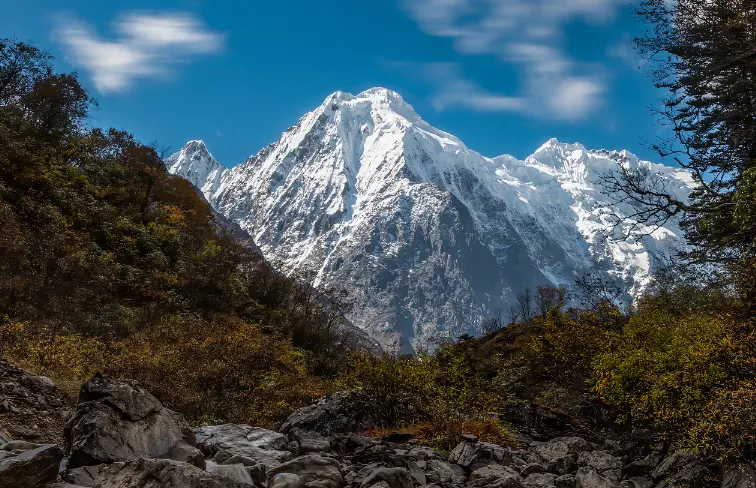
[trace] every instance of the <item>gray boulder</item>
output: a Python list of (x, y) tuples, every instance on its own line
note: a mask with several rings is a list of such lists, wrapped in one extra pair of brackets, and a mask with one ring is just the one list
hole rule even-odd
[(575, 477), (575, 484), (577, 488), (620, 488), (619, 483), (597, 472), (595, 469), (583, 467), (579, 469)]
[(389, 488), (413, 488), (413, 483), (412, 478), (408, 470), (403, 468), (393, 468), (381, 467), (374, 470), (364, 479), (360, 485), (361, 488), (369, 488), (377, 484), (384, 483)]
[(183, 416), (166, 408), (153, 396), (133, 381), (119, 381), (104, 375), (98, 375), (82, 386), (75, 415), (66, 426), (66, 436), (70, 446), (68, 467), (73, 468), (90, 465), (106, 464), (145, 458), (166, 459), (187, 462), (204, 468), (204, 458), (195, 445), (194, 435)]
[(190, 464), (164, 459), (138, 459), (140, 460), (112, 464), (105, 468), (95, 483), (94, 488), (250, 488), (249, 484), (237, 481), (231, 478), (215, 475)]
[(241, 424), (224, 424), (222, 425), (201, 427), (195, 430), (197, 444), (206, 457), (212, 458), (220, 465), (235, 456), (241, 456), (268, 467), (275, 467), (293, 458), (291, 452), (286, 450), (288, 442), (285, 436), (279, 433), (264, 429)]
[(491, 464), (511, 464), (513, 456), (511, 450), (505, 448), (497, 445), (483, 442), (471, 442), (463, 439), (454, 449), (449, 456), (449, 461), (459, 465), (472, 471), (484, 466)]
[(426, 461), (426, 467), (425, 471), (428, 482), (445, 486), (458, 486), (464, 484), (467, 478), (464, 470), (461, 466), (444, 461), (440, 459), (433, 458)]
[(687, 466), (696, 463), (699, 459), (699, 455), (694, 451), (684, 450), (674, 452), (666, 457), (661, 462), (651, 473), (651, 477), (655, 480), (659, 480), (667, 477), (681, 470)]
[(329, 452), (331, 448), (329, 440), (316, 432), (306, 431), (299, 428), (293, 428), (288, 433), (288, 438), (295, 443), (300, 454), (322, 452)]
[(524, 481), (526, 488), (548, 488), (556, 486), (556, 482), (557, 476), (551, 473), (533, 473), (525, 477)]
[(95, 466), (84, 466), (67, 470), (62, 477), (64, 481), (68, 482), (74, 485), (89, 487), (94, 486), (101, 470), (107, 467), (107, 465), (99, 465)]
[(580, 452), (578, 456), (578, 466), (586, 466), (594, 469), (600, 473), (610, 470), (620, 469), (622, 466), (622, 462), (617, 458), (605, 451), (588, 451)]
[(468, 482), (468, 488), (521, 488), (525, 485), (519, 474), (510, 467), (498, 465), (489, 465), (476, 470), (472, 473)]
[(547, 471), (557, 474), (567, 474), (573, 472), (578, 468), (577, 463), (579, 454), (583, 452), (593, 450), (594, 446), (583, 439), (578, 437), (560, 437), (547, 442), (534, 444), (533, 451), (543, 464)]
[(2, 451), (6, 454), (0, 461), (0, 487), (27, 488), (33, 488), (56, 480), (59, 465), (63, 458), (63, 451), (56, 445), (44, 445), (37, 448), (17, 453), (17, 451)]
[(330, 436), (336, 434), (356, 432), (362, 431), (369, 427), (371, 423), (366, 413), (369, 409), (359, 408), (357, 396), (346, 392), (338, 392), (322, 398), (316, 403), (298, 410), (288, 417), (279, 430), (285, 434), (295, 428), (318, 433), (325, 436)]
[(346, 484), (340, 463), (336, 459), (312, 455), (307, 455), (295, 459), (282, 464), (269, 471), (268, 475), (272, 482), (278, 475), (286, 473), (299, 476), (306, 487), (319, 488), (342, 488)]
[(722, 484), (722, 488), (756, 488), (756, 471), (749, 466), (743, 465), (732, 469), (726, 473)]
[(233, 479), (237, 481), (252, 485), (255, 483), (243, 464), (224, 464), (222, 465), (214, 465), (208, 466), (207, 471), (211, 473), (219, 476)]
[(269, 488), (305, 488), (304, 482), (300, 476), (295, 474), (289, 473), (281, 473), (272, 477), (269, 482), (267, 486)]

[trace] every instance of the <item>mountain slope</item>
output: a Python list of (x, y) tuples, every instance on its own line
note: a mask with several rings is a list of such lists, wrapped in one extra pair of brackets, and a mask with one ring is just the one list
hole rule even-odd
[[(483, 318), (498, 308), (508, 308), (525, 288), (546, 284), (568, 284), (589, 271), (596, 271), (627, 290), (628, 298), (641, 292), (656, 264), (655, 256), (683, 244), (680, 229), (673, 223), (637, 240), (617, 241), (602, 237), (613, 228), (600, 203), (607, 201), (596, 182), (601, 174), (615, 169), (617, 162), (633, 166), (643, 165), (660, 174), (684, 197), (693, 186), (689, 174), (643, 161), (628, 152), (588, 151), (582, 146), (549, 141), (523, 162), (508, 155), (489, 159), (467, 148), (460, 140), (425, 123), (397, 93), (384, 89), (372, 89), (355, 96), (337, 91), (276, 141), (232, 170), (223, 168), (200, 141), (192, 141), (165, 162), (170, 171), (188, 179), (203, 192), (216, 210), (249, 232), (266, 257), (289, 271), (309, 270), (317, 274), (316, 283), (348, 288), (355, 306), (349, 319), (386, 346), (406, 351), (431, 346), (442, 338), (476, 332)], [(614, 211), (627, 214), (633, 209), (619, 207)]]

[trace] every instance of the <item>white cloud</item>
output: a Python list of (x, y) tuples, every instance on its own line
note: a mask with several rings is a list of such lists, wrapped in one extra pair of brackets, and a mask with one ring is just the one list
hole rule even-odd
[(560, 47), (563, 29), (567, 23), (580, 20), (590, 23), (602, 23), (612, 20), (623, 0), (575, 0), (565, 1), (543, 0), (403, 0), (404, 8), (426, 34), (453, 39), (456, 50), (463, 54), (485, 54), (494, 55), (517, 67), (520, 77), (520, 87), (514, 95), (499, 95), (487, 93), (459, 76), (449, 77), (449, 85), (440, 88), (438, 99), (479, 110), (518, 111), (557, 119), (580, 119), (589, 116), (601, 103), (606, 89), (605, 76), (598, 67), (573, 60)]
[(65, 47), (73, 63), (84, 67), (90, 74), (98, 90), (102, 93), (125, 90), (139, 78), (153, 78), (167, 75), (176, 64), (187, 62), (195, 55), (216, 53), (223, 49), (224, 36), (208, 30), (200, 20), (188, 14), (170, 14), (128, 13), (118, 18), (111, 26), (117, 38), (110, 40), (100, 38), (89, 25), (76, 20), (61, 20), (56, 37)]
[(536, 69), (530, 75), (533, 79), (529, 84), (527, 93), (514, 96), (491, 92), (463, 76), (458, 65), (451, 63), (426, 63), (411, 66), (413, 70), (420, 73), (429, 81), (436, 85), (436, 92), (433, 96), (433, 105), (439, 110), (457, 107), (461, 107), (483, 112), (516, 112), (534, 117), (572, 121), (584, 118), (600, 105), (605, 88), (602, 83), (597, 83), (591, 78), (572, 77), (564, 80), (552, 81), (546, 68)]

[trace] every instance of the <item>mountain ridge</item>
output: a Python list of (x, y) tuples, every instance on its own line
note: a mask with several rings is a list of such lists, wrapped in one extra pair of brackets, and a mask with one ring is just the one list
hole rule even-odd
[[(685, 244), (678, 225), (674, 222), (634, 241), (613, 241), (602, 236), (613, 231), (601, 207), (609, 202), (594, 180), (604, 171), (610, 171), (618, 165), (643, 166), (664, 178), (684, 199), (694, 186), (690, 174), (640, 159), (628, 151), (592, 151), (579, 144), (564, 144), (552, 138), (523, 161), (506, 154), (489, 159), (468, 148), (461, 140), (426, 123), (398, 93), (378, 87), (355, 95), (337, 91), (274, 142), (231, 170), (219, 165), (202, 141), (192, 141), (165, 161), (170, 172), (185, 177), (200, 189), (215, 209), (250, 233), (265, 256), (288, 272), (307, 270), (316, 273), (316, 283), (351, 289), (356, 306), (349, 319), (390, 349), (408, 351), (431, 347), (446, 337), (478, 332), (481, 321), (496, 309), (508, 307), (527, 286), (564, 285), (588, 271), (597, 271), (627, 291), (626, 300), (638, 295), (649, 282), (651, 272), (659, 265), (653, 253), (664, 254)], [(627, 216), (632, 208), (614, 208)]]

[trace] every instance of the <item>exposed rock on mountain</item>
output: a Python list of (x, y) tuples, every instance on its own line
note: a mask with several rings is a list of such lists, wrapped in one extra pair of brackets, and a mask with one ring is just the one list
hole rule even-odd
[[(693, 186), (688, 173), (642, 161), (629, 152), (590, 151), (578, 144), (564, 144), (552, 139), (523, 161), (510, 156), (487, 158), (467, 148), (460, 140), (425, 123), (397, 93), (384, 89), (371, 89), (356, 96), (338, 92), (256, 155), (229, 171), (218, 163), (201, 141), (193, 141), (165, 161), (170, 172), (183, 176), (199, 188), (217, 211), (246, 230), (268, 259), (289, 271), (309, 270), (318, 274), (316, 283), (349, 289), (355, 306), (348, 318), (387, 347), (406, 351), (434, 344), (442, 338), (477, 332), (483, 319), (499, 307), (507, 308), (526, 287), (569, 284), (589, 270), (625, 290), (628, 301), (643, 290), (660, 257), (683, 244), (680, 230), (673, 221), (661, 229), (631, 229), (637, 239), (606, 240), (605, 235), (624, 236), (630, 225), (613, 229), (612, 219), (602, 206), (611, 200), (600, 192), (598, 179), (621, 164), (661, 174), (669, 189), (685, 199)], [(618, 215), (632, 215), (634, 208), (624, 205), (612, 208)]]

